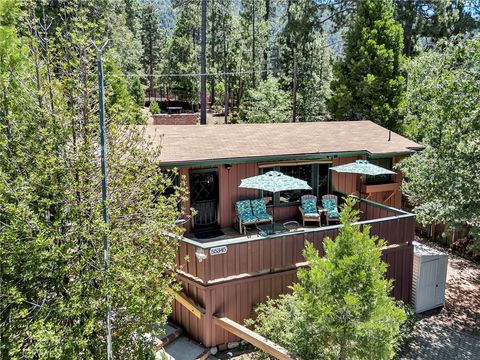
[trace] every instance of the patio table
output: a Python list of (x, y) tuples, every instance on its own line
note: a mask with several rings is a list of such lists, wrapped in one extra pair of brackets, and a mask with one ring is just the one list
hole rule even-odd
[(286, 232), (289, 230), (282, 224), (274, 224), (272, 227), (272, 224), (257, 224), (256, 226), (259, 232), (259, 235), (266, 236), (275, 234), (280, 233)]

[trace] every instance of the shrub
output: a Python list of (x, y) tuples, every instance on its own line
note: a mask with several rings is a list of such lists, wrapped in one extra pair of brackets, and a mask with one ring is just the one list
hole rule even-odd
[(293, 286), (293, 294), (281, 296), (278, 300), (269, 300), (257, 309), (258, 319), (250, 322), (260, 334), (277, 342), (291, 352), (302, 359), (365, 359), (369, 358), (382, 359), (391, 359), (396, 353), (401, 338), (401, 328), (406, 319), (405, 312), (389, 294), (392, 287), (392, 281), (385, 279), (386, 265), (381, 259), (381, 249), (385, 242), (369, 235), (371, 229), (367, 226), (362, 227), (352, 224), (359, 219), (359, 211), (353, 209), (355, 201), (348, 198), (340, 216), (342, 226), (335, 241), (329, 238), (324, 239), (325, 257), (321, 257), (311, 243), (307, 243), (304, 255), (311, 268), (298, 271), (299, 282)]
[(150, 112), (155, 115), (156, 114), (160, 114), (161, 112), (160, 108), (157, 102), (158, 101), (153, 100), (150, 105)]
[(132, 82), (130, 86), (130, 94), (134, 100), (136, 104), (142, 107), (145, 106), (145, 94), (143, 85), (142, 85), (139, 77), (135, 77)]

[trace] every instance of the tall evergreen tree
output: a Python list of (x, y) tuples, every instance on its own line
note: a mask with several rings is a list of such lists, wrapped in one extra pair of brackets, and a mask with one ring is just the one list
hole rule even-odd
[(160, 71), (160, 67), (162, 50), (164, 50), (166, 42), (166, 34), (160, 25), (160, 17), (157, 9), (156, 4), (153, 0), (149, 0), (142, 4), (141, 10), (140, 31), (143, 48), (143, 53), (142, 62), (148, 81), (149, 96), (154, 95), (155, 79), (156, 81), (155, 73)]
[[(443, 38), (448, 38), (460, 34), (471, 35), (480, 29), (480, 2), (476, 0), (419, 0), (415, 1), (395, 0), (395, 17), (402, 24), (404, 31), (404, 48), (403, 52), (405, 56), (410, 57), (417, 55), (427, 46), (434, 44)], [(422, 45), (420, 39), (424, 40)]]
[(402, 48), (402, 28), (393, 18), (393, 5), (391, 0), (359, 0), (355, 24), (347, 35), (346, 43), (345, 58), (339, 62), (337, 69), (337, 80), (334, 84), (334, 95), (331, 102), (331, 109), (335, 118), (339, 120), (366, 119), (372, 120), (391, 129), (397, 129), (399, 115), (398, 108), (402, 98), (404, 78), (401, 74)]
[[(0, 0), (0, 259), (2, 291), (0, 306), (0, 354), (8, 359), (69, 359), (73, 358), (96, 359), (104, 357), (106, 352), (105, 295), (109, 292), (113, 317), (113, 348), (115, 357), (126, 359), (149, 358), (153, 343), (142, 334), (158, 334), (156, 324), (165, 322), (173, 299), (165, 289), (175, 285), (173, 276), (164, 272), (175, 265), (175, 240), (167, 236), (165, 232), (179, 232), (174, 223), (180, 214), (177, 207), (182, 190), (177, 187), (177, 194), (168, 198), (162, 195), (162, 190), (171, 185), (173, 175), (158, 171), (159, 148), (151, 148), (136, 129), (121, 126), (130, 110), (130, 104), (124, 101), (126, 89), (123, 77), (107, 51), (105, 58), (107, 78), (105, 89), (107, 108), (109, 206), (110, 224), (108, 230), (103, 224), (100, 191), (101, 176), (98, 161), (98, 106), (96, 53), (91, 40), (98, 44), (104, 39), (105, 17), (94, 17), (104, 10), (99, 3), (76, 0), (56, 4), (44, 14), (56, 13), (63, 21), (52, 23), (53, 28), (43, 28), (43, 18), (37, 17), (45, 3), (25, 1), (20, 12), (17, 1)], [(106, 232), (111, 240), (111, 266), (104, 272), (102, 237)]]
[[(201, 39), (200, 32), (200, 0), (193, 0), (195, 1), (178, 2), (177, 7), (177, 19), (173, 33), (168, 45), (166, 65), (164, 71), (168, 73), (176, 74), (198, 74), (200, 71), (200, 43)], [(198, 75), (191, 76), (173, 76), (166, 79), (172, 91), (182, 99), (190, 101), (193, 104), (198, 103), (199, 97), (200, 83)]]
[[(209, 8), (209, 27), (210, 31), (208, 33), (207, 46), (209, 47), (208, 56), (208, 73), (219, 73), (224, 72), (228, 58), (227, 43), (231, 35), (232, 9), (232, 0), (211, 0)], [(217, 102), (219, 103), (223, 103), (223, 94), (216, 94), (216, 84), (223, 84), (225, 81), (224, 77), (210, 76), (210, 104), (212, 105)], [(221, 100), (217, 101), (216, 96), (220, 96)]]
[(263, 63), (263, 55), (267, 42), (268, 27), (264, 19), (265, 8), (260, 0), (241, 0), (241, 9), (239, 13), (239, 27), (237, 31), (239, 31), (239, 58), (237, 64), (237, 71), (244, 73), (238, 80), (239, 88), (239, 103), (243, 96), (250, 87), (255, 87), (259, 80), (265, 67)]
[(285, 26), (279, 37), (280, 52), (279, 65), (280, 76), (283, 81), (284, 87), (291, 92), (292, 102), (292, 121), (314, 121), (328, 118), (326, 104), (330, 96), (331, 68), (331, 56), (324, 37), (321, 32), (317, 10), (318, 6), (313, 0), (288, 0), (286, 6), (286, 21)]

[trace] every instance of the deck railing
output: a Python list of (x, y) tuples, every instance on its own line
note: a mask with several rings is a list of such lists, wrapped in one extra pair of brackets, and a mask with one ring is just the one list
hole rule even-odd
[[(340, 225), (314, 228), (264, 237), (258, 235), (238, 237), (224, 240), (201, 243), (191, 239), (180, 238), (177, 258), (178, 278), (182, 283), (185, 294), (197, 304), (205, 309), (205, 315), (199, 320), (181, 305), (176, 303), (174, 307), (173, 320), (183, 325), (193, 337), (208, 346), (212, 346), (238, 340), (235, 336), (214, 324), (214, 314), (222, 314), (239, 323), (252, 316), (252, 307), (256, 304), (263, 302), (269, 297), (274, 297), (289, 291), (289, 286), (297, 280), (297, 269), (308, 266), (302, 254), (307, 240), (312, 243), (323, 256), (323, 242), (326, 237), (336, 238)], [(358, 225), (370, 225), (371, 234), (386, 240), (387, 246), (382, 249), (382, 258), (388, 265), (386, 277), (394, 281), (392, 295), (408, 303), (410, 300), (413, 258), (414, 215), (369, 201), (362, 201), (359, 205), (363, 213)]]
[[(259, 274), (290, 269), (298, 266), (305, 261), (302, 254), (306, 241), (312, 242), (323, 256), (323, 239), (327, 237), (335, 238), (341, 225), (328, 226), (312, 228), (267, 236), (253, 235), (203, 243), (190, 239), (182, 238), (180, 242), (177, 262), (183, 274), (188, 274), (196, 281), (206, 285)], [(414, 227), (415, 215), (377, 203), (362, 199), (360, 203), (361, 215), (361, 220), (357, 223), (363, 226), (367, 225), (371, 227), (371, 234), (385, 240), (388, 245), (395, 245), (410, 244), (414, 236)]]

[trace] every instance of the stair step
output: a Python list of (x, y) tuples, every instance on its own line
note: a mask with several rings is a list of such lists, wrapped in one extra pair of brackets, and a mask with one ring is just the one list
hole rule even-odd
[(158, 351), (174, 341), (182, 334), (183, 330), (180, 328), (172, 324), (168, 323), (165, 327), (165, 336), (162, 337), (155, 345), (155, 351)]
[(162, 348), (157, 353), (157, 359), (180, 360), (204, 360), (208, 358), (209, 354), (209, 350), (202, 346), (198, 343), (184, 336), (180, 336)]

